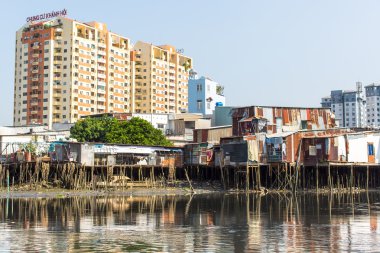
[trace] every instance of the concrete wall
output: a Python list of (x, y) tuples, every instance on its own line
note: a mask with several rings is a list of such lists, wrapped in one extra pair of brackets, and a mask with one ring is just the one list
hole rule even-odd
[(221, 106), (223, 107), (215, 107), (215, 110), (213, 116), (213, 121), (212, 126), (221, 126), (232, 125), (232, 122), (231, 111), (233, 107), (225, 106)]
[(380, 133), (370, 133), (370, 134), (348, 135), (347, 139), (349, 148), (348, 152), (348, 162), (368, 162), (368, 143), (373, 143), (374, 147), (375, 161), (375, 163), (380, 163)]

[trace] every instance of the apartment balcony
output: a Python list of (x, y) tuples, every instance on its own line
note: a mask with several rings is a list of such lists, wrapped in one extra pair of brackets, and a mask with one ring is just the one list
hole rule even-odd
[(58, 32), (62, 32), (64, 30), (61, 28), (56, 28), (55, 31)]
[(38, 61), (34, 61), (33, 60), (32, 65), (38, 65), (40, 63)]
[(36, 82), (40, 79), (38, 78), (32, 78), (33, 83), (34, 82)]
[(37, 85), (33, 85), (32, 87), (31, 85), (31, 90), (34, 91), (38, 91), (39, 90), (39, 86)]
[(54, 90), (61, 90), (62, 88), (62, 86), (60, 85), (54, 84), (53, 87)]
[(169, 96), (170, 101), (171, 100), (175, 100), (175, 96)]
[(59, 110), (55, 109), (53, 110), (53, 114), (60, 114), (60, 110), (58, 109)]
[(101, 42), (99, 42), (98, 45), (98, 47), (102, 48), (106, 48), (106, 44)]
[(35, 70), (32, 70), (33, 75), (34, 74), (38, 74), (39, 70), (37, 69), (33, 69)]
[(39, 54), (37, 53), (33, 54), (32, 55), (33, 58), (38, 58), (39, 56)]
[(38, 98), (39, 94), (37, 93), (33, 93), (35, 94), (31, 94), (31, 98)]
[(100, 50), (98, 50), (98, 55), (106, 56), (106, 51)]
[(59, 101), (53, 101), (53, 106), (60, 106), (61, 104), (61, 102)]
[(105, 78), (107, 77), (105, 76), (107, 75), (98, 73), (98, 78), (106, 79)]
[(31, 104), (31, 106), (38, 106), (38, 101), (32, 101)]
[(99, 105), (98, 103), (97, 107), (98, 109), (105, 110), (106, 107), (103, 105)]
[(98, 69), (98, 70), (105, 71), (106, 71), (106, 67), (104, 66), (100, 66), (99, 64)]
[(53, 79), (54, 81), (58, 81), (61, 80), (61, 76), (54, 76)]
[(98, 86), (106, 86), (106, 83), (103, 81), (98, 81)]
[(99, 89), (97, 90), (98, 94), (106, 94), (106, 91), (101, 89)]
[(31, 48), (34, 49), (39, 49), (39, 45), (35, 45)]
[(64, 38), (61, 36), (57, 36), (59, 35), (55, 36), (55, 38), (53, 39), (58, 40), (62, 40)]
[(63, 55), (62, 51), (54, 51), (54, 56), (62, 56)]
[(60, 64), (62, 64), (62, 60), (54, 60), (53, 64), (55, 65)]
[(97, 61), (101, 63), (106, 63), (106, 60), (103, 58), (98, 58)]
[(60, 68), (55, 68), (54, 67), (53, 72), (61, 73), (62, 71), (62, 69)]
[(169, 106), (175, 106), (177, 104), (174, 102), (169, 102)]
[(97, 100), (101, 102), (105, 102), (106, 100), (106, 98), (104, 97), (98, 97)]
[(32, 109), (31, 114), (38, 114), (38, 111), (37, 110), (33, 110)]

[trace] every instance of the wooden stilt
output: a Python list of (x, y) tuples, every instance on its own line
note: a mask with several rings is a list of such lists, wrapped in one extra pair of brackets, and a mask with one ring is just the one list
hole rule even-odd
[(369, 185), (369, 167), (367, 164), (367, 170), (366, 185), (366, 189), (368, 193)]
[(318, 193), (319, 190), (319, 165), (317, 162), (316, 167), (316, 187)]

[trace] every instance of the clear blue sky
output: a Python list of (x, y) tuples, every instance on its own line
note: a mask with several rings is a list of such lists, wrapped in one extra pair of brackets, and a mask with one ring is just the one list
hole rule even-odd
[(55, 10), (68, 9), (68, 17), (82, 21), (98, 21), (106, 23), (112, 31), (130, 38), (133, 42), (141, 40), (155, 44), (170, 44), (185, 50), (185, 54), (193, 58), (197, 73), (208, 76), (224, 85), (228, 105), (252, 105), (319, 106), (321, 96), (329, 95), (330, 89), (354, 89), (356, 81), (362, 81), (364, 85), (380, 81), (380, 1), (358, 0), (354, 1), (346, 0), (339, 1), (327, 0), (277, 0), (253, 1), (202, 0), (180, 1), (176, 0), (90, 1), (15, 0), (3, 2), (1, 10), (0, 69), (0, 125), (12, 125), (15, 32), (25, 23), (26, 17)]

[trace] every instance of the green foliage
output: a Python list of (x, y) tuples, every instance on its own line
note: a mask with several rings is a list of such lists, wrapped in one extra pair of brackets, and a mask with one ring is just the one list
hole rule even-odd
[(21, 144), (19, 146), (20, 149), (23, 150), (24, 150), (32, 154), (36, 154), (37, 148), (37, 144), (34, 142), (30, 141), (29, 143)]
[(128, 121), (119, 121), (110, 117), (104, 117), (102, 118), (88, 118), (78, 121), (71, 129), (71, 138), (74, 138), (81, 142), (92, 142), (113, 143), (124, 144), (147, 145), (171, 146), (172, 142), (168, 141), (160, 130), (154, 128), (148, 121), (135, 117)]

